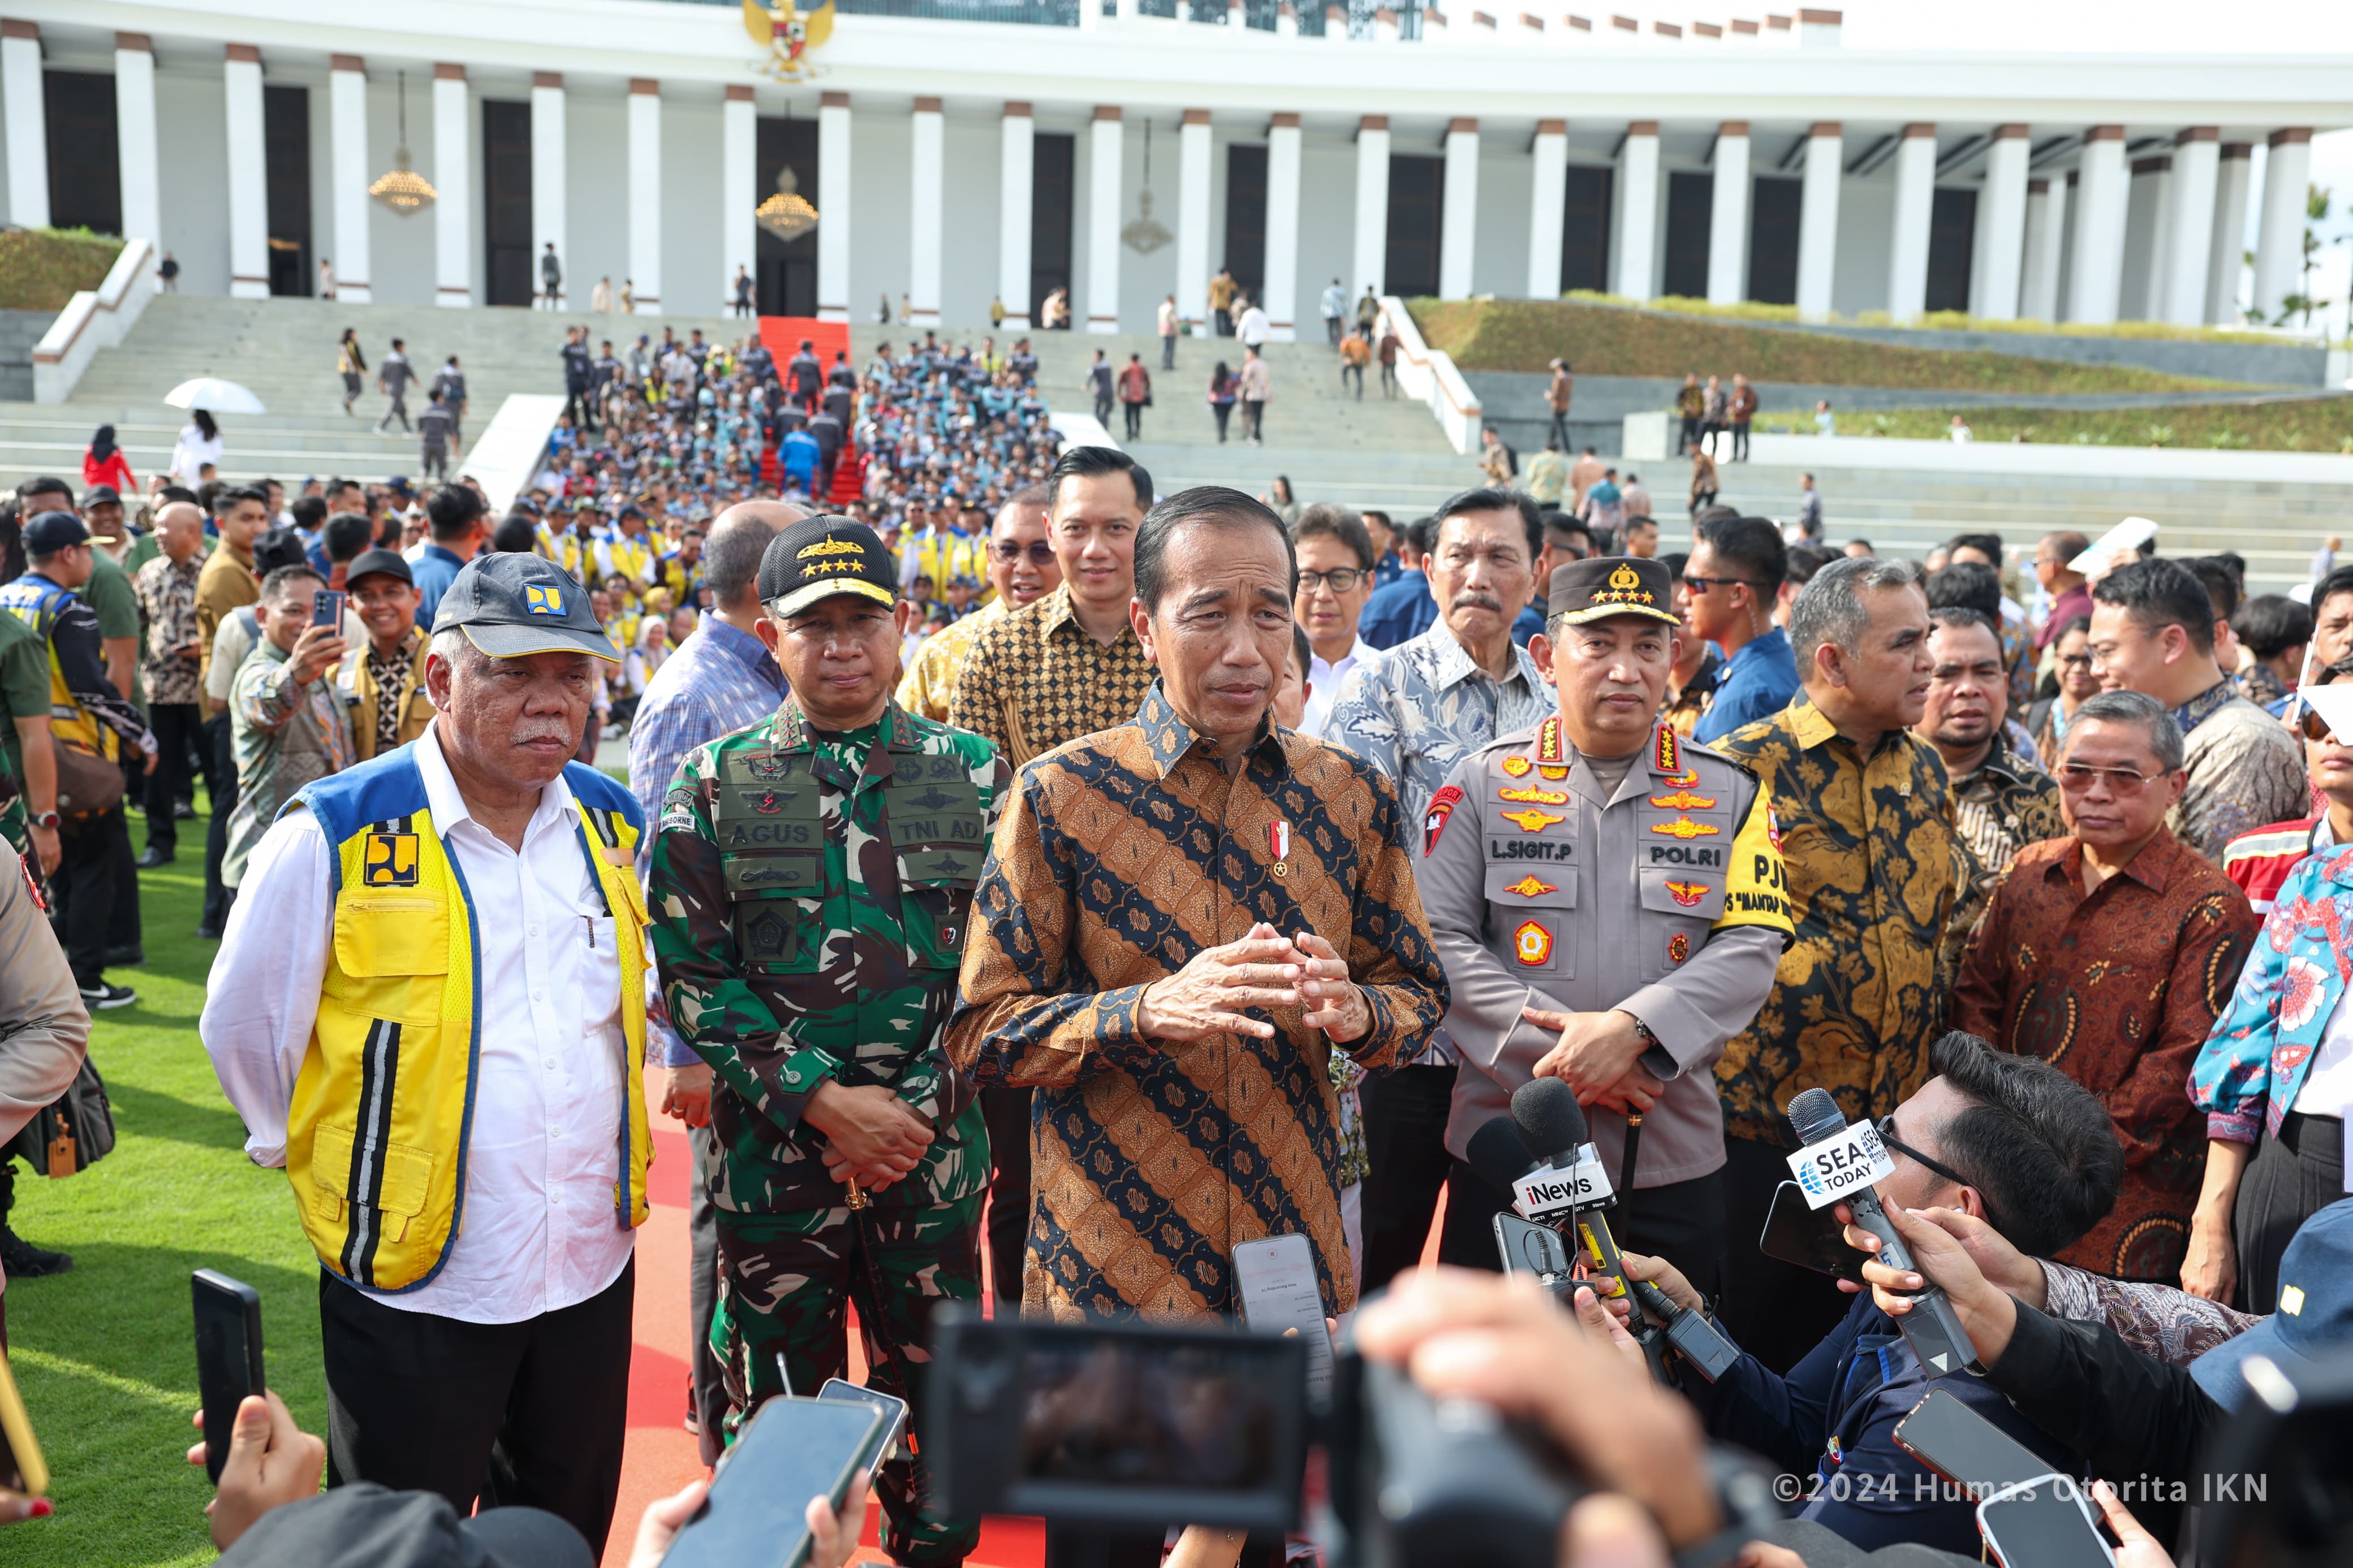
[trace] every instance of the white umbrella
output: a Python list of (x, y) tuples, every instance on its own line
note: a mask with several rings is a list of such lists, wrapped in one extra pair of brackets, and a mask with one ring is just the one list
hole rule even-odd
[(164, 400), (168, 405), (187, 409), (199, 409), (214, 413), (246, 414), (264, 414), (266, 410), (261, 401), (253, 392), (238, 384), (219, 378), (206, 376), (184, 382), (166, 394)]

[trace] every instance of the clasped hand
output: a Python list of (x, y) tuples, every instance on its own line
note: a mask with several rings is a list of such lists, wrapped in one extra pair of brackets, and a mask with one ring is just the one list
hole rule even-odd
[(828, 1173), (836, 1180), (869, 1189), (881, 1188), (904, 1178), (921, 1163), (935, 1132), (888, 1089), (878, 1085), (847, 1087), (828, 1079), (813, 1090), (803, 1106), (802, 1120), (826, 1136), (823, 1158)]
[(1556, 1044), (1534, 1066), (1533, 1078), (1557, 1077), (1570, 1086), (1581, 1105), (1598, 1104), (1622, 1113), (1647, 1113), (1665, 1089), (1662, 1081), (1638, 1064), (1645, 1047), (1632, 1016), (1621, 1011), (1574, 1013), (1529, 1006), (1522, 1008), (1522, 1018), (1533, 1026), (1557, 1033)]
[(1236, 1034), (1271, 1040), (1277, 1031), (1272, 1022), (1249, 1016), (1248, 1010), (1301, 1005), (1304, 1023), (1340, 1043), (1362, 1038), (1372, 1027), (1371, 1012), (1360, 988), (1349, 979), (1347, 963), (1326, 940), (1307, 931), (1286, 939), (1269, 923), (1260, 921), (1240, 940), (1196, 953), (1177, 973), (1145, 988), (1135, 1010), (1138, 1033), (1167, 1041), (1192, 1041), (1215, 1034)]

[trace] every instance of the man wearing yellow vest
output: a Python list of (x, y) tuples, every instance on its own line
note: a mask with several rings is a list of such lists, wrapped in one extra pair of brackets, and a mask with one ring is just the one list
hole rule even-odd
[(356, 758), (363, 762), (419, 738), (434, 712), (425, 685), (427, 631), (414, 623), (420, 597), (409, 563), (396, 552), (372, 548), (352, 561), (344, 579), (352, 607), (367, 628), (368, 642), (345, 653), (335, 679), (350, 708)]
[(567, 765), (589, 718), (598, 661), (618, 661), (575, 582), (537, 555), (496, 552), (469, 562), (440, 602), (427, 655), (426, 687), (437, 714), (422, 737), (301, 790), (254, 851), (211, 976), (200, 1032), (257, 1163), (286, 1168), (300, 1221), (318, 1253), (332, 1484), (360, 1480), (441, 1492), (457, 1510), (532, 1504), (566, 1518), (602, 1552), (621, 1471), (631, 1335), (633, 1229), (645, 1219), (649, 1140), (641, 1083), (647, 973), (643, 903), (632, 865), (644, 818), (627, 789), (589, 767)]

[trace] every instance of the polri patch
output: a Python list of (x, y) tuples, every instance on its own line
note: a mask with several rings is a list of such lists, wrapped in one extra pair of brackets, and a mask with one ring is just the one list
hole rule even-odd
[(1548, 963), (1552, 954), (1555, 938), (1549, 928), (1531, 919), (1519, 925), (1514, 932), (1514, 948), (1515, 960), (1524, 966), (1540, 967)]

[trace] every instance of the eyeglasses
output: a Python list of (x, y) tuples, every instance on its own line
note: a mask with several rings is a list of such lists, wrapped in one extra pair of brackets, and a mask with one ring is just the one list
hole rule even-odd
[(1704, 594), (1713, 587), (1719, 585), (1746, 585), (1761, 590), (1774, 587), (1775, 584), (1759, 581), (1725, 577), (1705, 577), (1686, 573), (1681, 581), (1695, 595)]
[(2067, 763), (2059, 770), (2059, 781), (2063, 790), (2079, 793), (2089, 789), (2094, 782), (2105, 779), (2118, 795), (2137, 795), (2148, 784), (2163, 775), (2159, 773), (2144, 774), (2133, 769), (2117, 767), (2100, 767), (2084, 764)]
[(1025, 547), (1010, 541), (993, 542), (988, 552), (993, 559), (1008, 563), (1019, 561), (1025, 556), (1033, 563), (1042, 565), (1051, 563), (1055, 559), (1051, 545), (1044, 542), (1035, 542)]
[(2298, 722), (2304, 737), (2314, 742), (2325, 742), (2333, 739), (2335, 732), (2329, 721), (2316, 710), (2307, 706), (2303, 709)]
[(2063, 654), (2057, 656), (2057, 661), (2061, 666), (2074, 667), (2090, 667), (2095, 662), (2093, 655), (2087, 651), (2073, 654)]
[(1978, 1190), (1981, 1202), (1985, 1202), (1988, 1223), (2000, 1228), (1993, 1215), (1993, 1209), (1981, 1186), (1947, 1165), (1903, 1142), (1895, 1133), (1894, 1116), (1891, 1111), (1874, 1124), (1881, 1142), (1890, 1150), (1913, 1161), (1950, 1184)]
[(1353, 591), (1366, 574), (1363, 570), (1352, 568), (1338, 568), (1326, 571), (1302, 571), (1297, 574), (1300, 593), (1313, 595), (1320, 586), (1327, 586), (1336, 595), (1344, 595)]

